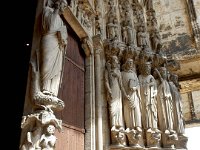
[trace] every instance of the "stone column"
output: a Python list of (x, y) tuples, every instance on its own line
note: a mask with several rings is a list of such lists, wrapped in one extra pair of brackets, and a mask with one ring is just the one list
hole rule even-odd
[(102, 99), (101, 92), (102, 94), (101, 87), (101, 61), (100, 56), (103, 49), (103, 46), (100, 35), (97, 35), (93, 37), (94, 53), (94, 58), (95, 70), (94, 68), (95, 74), (95, 88), (96, 110), (96, 124), (97, 126), (96, 131), (97, 135), (96, 136), (96, 140), (98, 141), (96, 146), (96, 150), (103, 150), (103, 136), (102, 119)]
[(90, 150), (94, 150), (96, 146), (96, 140), (95, 135), (96, 137), (95, 126), (95, 95), (94, 90), (95, 92), (94, 77), (94, 56), (92, 42), (89, 38), (90, 37), (86, 37), (82, 39), (82, 47), (86, 55), (85, 62), (85, 127), (86, 131), (85, 136), (85, 149)]

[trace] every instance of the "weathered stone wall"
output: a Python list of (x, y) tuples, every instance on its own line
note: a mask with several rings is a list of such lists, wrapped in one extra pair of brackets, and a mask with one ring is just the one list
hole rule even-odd
[(166, 50), (168, 54), (176, 54), (185, 51), (185, 52), (191, 49), (195, 48), (193, 42), (191, 35), (192, 33), (190, 27), (191, 29), (190, 21), (188, 15), (186, 2), (182, 0), (175, 0), (177, 1), (171, 0), (155, 0), (154, 5), (156, 12), (159, 25), (160, 32), (162, 36), (162, 40), (164, 49)]

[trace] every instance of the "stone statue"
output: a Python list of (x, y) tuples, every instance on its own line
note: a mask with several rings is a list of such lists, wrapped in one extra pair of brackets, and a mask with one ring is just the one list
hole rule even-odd
[(54, 150), (56, 141), (57, 139), (54, 134), (55, 132), (55, 126), (52, 124), (48, 124), (45, 128), (45, 130), (40, 139), (40, 145), (42, 149), (43, 150)]
[(67, 3), (64, 1), (58, 1), (54, 2), (53, 0), (45, 0), (44, 5), (42, 17), (42, 34), (40, 50), (40, 71), (41, 87), (41, 91), (46, 95), (50, 95), (57, 96), (60, 82), (61, 78), (61, 74), (63, 65), (63, 60), (67, 43), (67, 29), (61, 17), (62, 12)]
[(166, 68), (165, 67), (161, 67), (159, 68), (160, 72), (157, 71), (158, 74), (160, 78), (160, 82), (158, 86), (157, 103), (158, 101), (158, 117), (160, 130), (164, 133), (163, 136), (163, 146), (167, 148), (171, 148), (174, 145), (178, 138), (175, 130), (173, 130), (174, 126), (174, 121), (173, 104), (173, 100), (169, 84), (167, 79), (168, 77), (168, 72)]
[[(108, 22), (107, 25), (107, 37), (112, 40), (116, 38), (117, 36), (118, 38), (118, 33), (117, 35), (118, 29), (118, 22), (116, 17), (114, 17), (113, 20), (113, 22)], [(109, 16), (112, 17), (114, 16)]]
[(142, 48), (147, 47), (149, 47), (149, 42), (147, 37), (147, 33), (145, 31), (145, 27), (144, 26), (140, 26), (139, 29), (139, 30), (137, 34), (137, 40), (138, 46)]
[(172, 95), (174, 107), (174, 119), (175, 117), (174, 122), (174, 126), (178, 134), (184, 135), (183, 134), (185, 133), (184, 124), (182, 109), (182, 99), (179, 91), (178, 76), (174, 74), (170, 74), (170, 79), (169, 83)]
[(162, 46), (161, 41), (161, 37), (159, 32), (158, 29), (155, 28), (153, 32), (152, 31), (150, 38), (151, 36), (152, 48), (156, 53), (158, 49), (161, 48), (161, 44)]
[(20, 143), (20, 150), (54, 150), (56, 141), (56, 137), (54, 135), (55, 128), (59, 128), (59, 132), (62, 128), (62, 120), (57, 119), (53, 113), (53, 111), (46, 107), (45, 106), (45, 110), (41, 110), (35, 111), (36, 112), (26, 116), (23, 116), (21, 123), (21, 128), (23, 129), (22, 133), (22, 137)]
[(134, 44), (134, 36), (133, 29), (130, 16), (129, 15), (127, 11), (125, 14), (125, 19), (123, 23), (122, 32), (122, 39), (124, 43), (125, 41), (125, 44), (132, 45), (130, 44)]
[[(137, 77), (135, 65), (133, 62), (133, 59), (129, 58), (128, 57), (123, 66), (122, 76), (122, 80), (125, 91), (127, 93), (128, 97), (129, 98), (125, 97), (123, 99), (123, 105), (124, 117), (126, 128), (127, 135), (129, 132), (129, 130), (135, 130), (135, 131), (131, 133), (137, 132), (137, 133), (141, 134), (142, 130), (141, 117), (141, 105), (140, 90), (139, 81)], [(138, 140), (129, 139), (129, 145), (136, 147), (140, 147), (139, 142), (140, 138), (137, 139)], [(130, 136), (130, 137), (135, 139), (137, 138), (134, 136)], [(132, 141), (136, 141), (134, 143), (130, 142)], [(136, 135), (138, 136), (138, 134), (133, 134)]]
[[(120, 71), (118, 57), (116, 56), (111, 56), (110, 61), (111, 62), (107, 62), (107, 68), (105, 71), (105, 85), (107, 93), (107, 98), (109, 106), (110, 121), (111, 131), (111, 140), (113, 145), (126, 145), (124, 138), (118, 138), (121, 137), (125, 134), (121, 132), (124, 132), (124, 122), (122, 108), (122, 93), (124, 93), (124, 91), (122, 85), (121, 73)], [(122, 139), (122, 141), (119, 140)]]
[(169, 77), (169, 83), (172, 95), (173, 100), (174, 112), (174, 128), (176, 131), (178, 135), (178, 142), (176, 144), (176, 148), (186, 148), (186, 144), (188, 139), (185, 135), (185, 125), (183, 116), (182, 107), (182, 99), (179, 91), (180, 87), (179, 83), (178, 82), (178, 76), (176, 74), (172, 74), (172, 72)]
[[(141, 66), (141, 73), (138, 78), (139, 78), (140, 85), (140, 89), (142, 106), (142, 117), (143, 129), (145, 129), (147, 135), (150, 134), (149, 136), (150, 138), (148, 139), (147, 137), (147, 146), (149, 147), (153, 147), (158, 146), (158, 142), (160, 141), (160, 132), (157, 125), (158, 124), (157, 109), (157, 84), (154, 78), (151, 74), (151, 63), (149, 62), (145, 62), (144, 64), (140, 64)], [(150, 142), (151, 140), (151, 144)]]

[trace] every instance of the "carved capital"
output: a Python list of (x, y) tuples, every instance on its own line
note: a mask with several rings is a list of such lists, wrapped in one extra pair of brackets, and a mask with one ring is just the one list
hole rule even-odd
[(89, 57), (92, 53), (93, 55), (93, 46), (92, 41), (89, 37), (85, 37), (81, 39), (81, 43), (82, 41), (81, 45), (87, 57)]
[(100, 35), (97, 35), (93, 36), (93, 41), (94, 53), (96, 54), (100, 54), (103, 50), (103, 44), (102, 39)]

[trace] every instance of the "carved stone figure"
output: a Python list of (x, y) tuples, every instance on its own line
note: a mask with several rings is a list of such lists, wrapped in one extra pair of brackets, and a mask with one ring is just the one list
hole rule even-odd
[(118, 22), (116, 16), (114, 19), (113, 17), (113, 22), (108, 22), (107, 25), (107, 37), (112, 40), (116, 38), (117, 36), (118, 38), (118, 33), (117, 35), (118, 29)]
[[(117, 56), (111, 56), (110, 61), (111, 62), (107, 62), (107, 68), (105, 71), (105, 85), (107, 93), (107, 98), (109, 106), (110, 121), (111, 131), (111, 140), (113, 145), (126, 145), (124, 138), (120, 138), (118, 137), (122, 137), (124, 130), (124, 122), (122, 108), (122, 94), (124, 90), (123, 89), (122, 85), (121, 74), (119, 66), (119, 62)], [(121, 139), (122, 141), (119, 140)]]
[[(141, 105), (140, 90), (139, 81), (137, 77), (135, 65), (133, 62), (133, 59), (129, 58), (128, 58), (123, 66), (122, 76), (122, 80), (125, 91), (128, 96), (128, 98), (126, 97), (123, 98), (123, 105), (124, 117), (126, 128), (126, 132), (129, 133), (128, 131), (131, 130), (136, 130), (133, 132), (141, 133), (142, 128), (141, 119)], [(129, 139), (129, 145), (133, 146), (140, 147), (139, 142), (140, 138), (139, 137), (136, 141), (138, 142), (131, 143), (131, 141), (135, 141), (136, 136), (131, 136), (130, 137), (135, 139)]]
[(71, 8), (74, 15), (76, 16), (78, 3), (78, 0), (74, 0), (70, 2), (70, 8)]
[(152, 48), (154, 52), (155, 50), (155, 52), (160, 48), (162, 44), (161, 43), (161, 37), (159, 32), (158, 29), (155, 28), (153, 32), (152, 31), (151, 36)]
[(170, 79), (169, 83), (172, 95), (173, 100), (174, 112), (174, 128), (176, 131), (178, 135), (178, 142), (176, 144), (176, 148), (186, 148), (187, 138), (185, 135), (185, 125), (183, 116), (182, 107), (182, 99), (179, 90), (180, 86), (178, 82), (178, 76), (174, 74), (170, 74)]
[(159, 113), (157, 114), (160, 114), (160, 126), (163, 130), (161, 131), (164, 131), (164, 129), (172, 130), (173, 128), (173, 108), (172, 97), (168, 81), (167, 80), (167, 71), (165, 67), (161, 67), (160, 70), (160, 84), (158, 86), (158, 96), (157, 94), (158, 99)]
[(45, 4), (44, 5), (42, 17), (42, 32), (43, 34), (41, 39), (40, 62), (40, 72), (41, 86), (41, 90), (43, 94), (57, 96), (60, 82), (61, 78), (61, 74), (65, 49), (67, 42), (67, 29), (60, 15), (62, 14), (63, 8), (61, 7), (63, 2), (65, 1), (56, 1), (55, 3), (51, 0), (47, 0)]
[[(149, 142), (150, 139), (147, 139), (148, 144), (146, 145), (151, 146), (157, 146), (160, 139), (159, 140), (160, 135), (160, 131), (158, 129), (157, 122), (158, 124), (157, 109), (157, 86), (156, 82), (154, 78), (151, 74), (151, 63), (149, 62), (147, 62), (143, 64), (139, 64), (142, 66), (141, 69), (141, 73), (138, 78), (139, 78), (140, 85), (140, 89), (142, 106), (142, 118), (143, 128), (150, 134), (155, 134), (151, 136), (151, 141), (152, 143)], [(154, 138), (154, 141), (153, 139)]]
[(145, 31), (145, 27), (143, 26), (141, 26), (140, 25), (139, 30), (137, 34), (137, 40), (138, 46), (142, 48), (147, 47), (149, 47), (149, 41), (148, 43), (147, 33)]
[(164, 133), (163, 136), (163, 143), (164, 147), (169, 148), (171, 148), (175, 143), (178, 138), (175, 130), (173, 130), (174, 125), (174, 121), (173, 116), (174, 118), (173, 107), (173, 102), (172, 95), (171, 93), (169, 84), (167, 80), (168, 74), (168, 72), (166, 68), (165, 67), (161, 67), (159, 68), (160, 72), (157, 71), (158, 74), (160, 78), (160, 83), (158, 86), (158, 92), (157, 96), (158, 104), (158, 117), (160, 130)]
[(129, 16), (128, 12), (126, 12), (125, 19), (123, 23), (122, 32), (122, 41), (129, 45), (133, 44), (134, 40), (134, 36), (133, 29), (130, 16)]
[(22, 134), (22, 136), (20, 144), (20, 150), (53, 150), (55, 146), (56, 138), (53, 134), (55, 130), (55, 128), (58, 128), (60, 130), (62, 127), (62, 121), (57, 119), (51, 110), (46, 107), (45, 106), (45, 110), (39, 110), (29, 115), (23, 116), (21, 123), (21, 128), (23, 129)]
[(182, 134), (183, 135), (185, 133), (184, 124), (183, 116), (182, 111), (182, 99), (179, 91), (178, 76), (174, 74), (170, 74), (170, 79), (169, 83), (171, 90), (173, 101), (174, 107), (175, 105), (174, 110), (174, 126), (178, 134)]
[(40, 139), (40, 145), (42, 149), (43, 150), (54, 150), (56, 141), (56, 138), (54, 134), (55, 132), (55, 126), (52, 124), (48, 124), (45, 128), (45, 130)]

